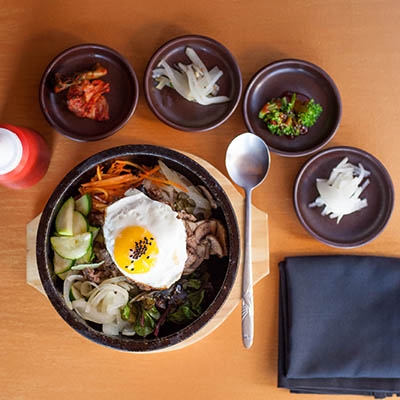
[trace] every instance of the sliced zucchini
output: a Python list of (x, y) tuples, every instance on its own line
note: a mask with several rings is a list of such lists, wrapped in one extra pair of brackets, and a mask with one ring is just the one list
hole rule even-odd
[(73, 217), (75, 205), (74, 199), (70, 196), (63, 204), (57, 214), (55, 221), (55, 227), (56, 231), (59, 235), (72, 236), (73, 234)]
[(88, 231), (89, 226), (87, 221), (85, 217), (81, 212), (77, 211), (73, 211), (73, 226), (72, 230), (74, 236)]
[(93, 240), (95, 240), (100, 230), (100, 228), (98, 227), (89, 225), (88, 230), (90, 232), (92, 232), (93, 236)]
[(80, 212), (85, 216), (87, 216), (91, 210), (92, 206), (92, 199), (90, 195), (89, 194), (85, 194), (83, 195), (75, 201), (75, 209)]
[(61, 273), (57, 275), (60, 279), (65, 280), (68, 275), (70, 274), (71, 270), (69, 270), (63, 273)]
[(75, 264), (84, 264), (91, 263), (93, 260), (95, 255), (94, 254), (92, 246), (90, 246), (88, 250), (83, 256), (76, 260)]
[(99, 267), (104, 264), (104, 260), (101, 261), (97, 263), (92, 263), (80, 264), (77, 262), (70, 268), (73, 270), (82, 270), (88, 268), (94, 269)]
[(91, 247), (92, 243), (92, 233), (86, 232), (81, 234), (73, 236), (52, 236), (50, 239), (51, 244), (55, 252), (62, 257), (67, 259), (74, 260), (78, 259), (86, 254)]
[(64, 274), (64, 273), (69, 271), (74, 264), (74, 260), (66, 259), (60, 256), (56, 253), (55, 252), (53, 258), (53, 262), (54, 272), (58, 275)]

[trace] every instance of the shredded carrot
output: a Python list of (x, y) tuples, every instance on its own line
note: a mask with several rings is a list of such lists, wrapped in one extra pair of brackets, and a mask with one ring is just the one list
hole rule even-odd
[(99, 187), (95, 188), (84, 188), (82, 187), (80, 191), (82, 195), (83, 194), (88, 193), (93, 195), (94, 196), (103, 196), (105, 200), (107, 200), (109, 196), (109, 192), (108, 191), (104, 189)]
[(91, 187), (101, 187), (101, 188), (117, 186), (123, 184), (131, 184), (136, 183), (141, 180), (141, 179), (136, 176), (125, 174), (126, 175), (121, 175), (112, 177), (105, 179), (90, 182), (82, 184), (82, 187), (90, 188)]
[(141, 171), (145, 171), (145, 169), (144, 167), (140, 165), (129, 161), (123, 160), (117, 160), (112, 164), (115, 164), (117, 166), (130, 166), (135, 168)]
[(147, 176), (151, 175), (159, 171), (161, 166), (157, 165), (155, 167), (149, 170), (145, 170), (144, 173)]
[[(144, 180), (148, 180), (160, 186), (171, 185), (182, 191), (187, 192), (187, 189), (178, 183), (166, 179), (164, 175), (160, 173), (160, 166), (148, 167), (124, 160), (115, 160), (105, 172), (103, 166), (98, 165), (96, 169), (96, 173), (88, 182), (81, 184), (80, 190), (81, 194), (89, 193), (92, 198), (92, 208), (99, 211), (104, 211), (108, 204), (122, 197), (127, 189), (138, 187)], [(136, 175), (132, 169), (133, 167), (136, 171)]]
[(126, 162), (117, 160), (111, 165), (107, 172), (109, 174), (116, 175), (124, 173), (131, 173), (131, 169), (130, 168), (126, 168), (127, 164)]
[(98, 180), (101, 180), (102, 178), (102, 168), (99, 166), (98, 165), (96, 170), (97, 174), (96, 175)]

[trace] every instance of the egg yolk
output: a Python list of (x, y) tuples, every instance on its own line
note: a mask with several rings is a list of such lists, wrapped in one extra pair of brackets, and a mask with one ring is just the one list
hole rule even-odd
[(155, 263), (158, 252), (158, 248), (153, 235), (145, 228), (138, 226), (131, 226), (123, 229), (116, 238), (114, 246), (114, 258), (119, 267), (131, 274), (145, 273), (149, 271)]

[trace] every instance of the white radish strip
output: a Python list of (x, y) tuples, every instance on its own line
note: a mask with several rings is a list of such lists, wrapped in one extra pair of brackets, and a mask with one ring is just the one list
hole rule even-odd
[(369, 180), (363, 181), (365, 177), (370, 175), (369, 171), (365, 170), (362, 164), (356, 166), (348, 162), (347, 156), (332, 170), (328, 179), (317, 178), (316, 185), (319, 195), (313, 202), (309, 204), (309, 207), (324, 207), (321, 212), (321, 215), (327, 215), (333, 219), (337, 219), (338, 224), (343, 216), (360, 210), (368, 206), (367, 199), (360, 199), (359, 197), (363, 191), (369, 184)]
[(217, 82), (224, 73), (215, 65), (209, 72), (205, 65), (195, 51), (191, 48), (187, 46), (185, 53), (192, 63), (188, 65), (181, 63), (176, 64), (180, 71), (171, 68), (165, 60), (161, 60), (157, 68), (152, 71), (152, 76), (157, 82), (156, 88), (160, 90), (167, 85), (173, 88), (183, 97), (189, 101), (194, 101), (202, 105), (207, 105), (226, 102), (231, 99), (226, 96), (216, 96), (219, 89)]
[(167, 77), (169, 78), (175, 90), (182, 96), (186, 98), (188, 97), (190, 93), (187, 81), (182, 75), (182, 74), (177, 71), (173, 70), (168, 64), (166, 61), (162, 60), (159, 64), (164, 67), (166, 72)]
[(187, 47), (185, 52), (188, 57), (197, 68), (201, 71), (204, 76), (206, 81), (209, 82), (210, 80), (209, 73), (206, 66), (205, 65), (197, 54), (192, 48), (188, 47)]

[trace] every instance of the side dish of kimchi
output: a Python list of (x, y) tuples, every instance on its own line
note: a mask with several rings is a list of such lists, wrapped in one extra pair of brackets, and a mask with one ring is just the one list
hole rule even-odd
[(109, 104), (104, 94), (110, 93), (110, 84), (99, 79), (107, 74), (107, 69), (97, 63), (92, 70), (77, 73), (70, 77), (63, 77), (59, 74), (55, 75), (56, 83), (53, 91), (57, 94), (67, 89), (67, 103), (68, 109), (78, 117), (87, 118), (98, 121), (102, 121), (109, 120)]

